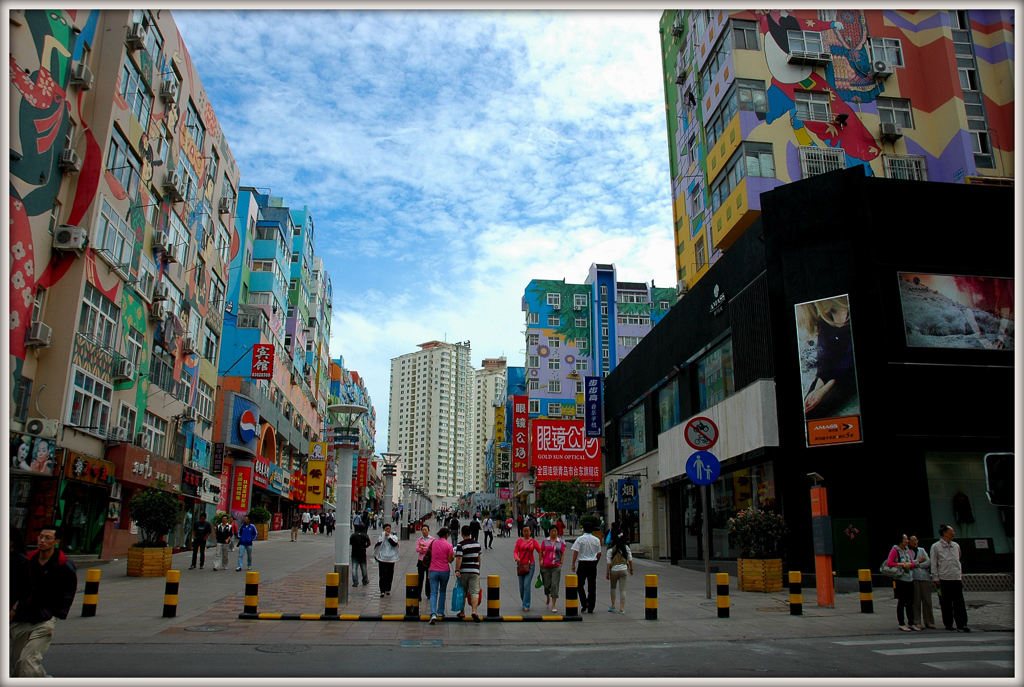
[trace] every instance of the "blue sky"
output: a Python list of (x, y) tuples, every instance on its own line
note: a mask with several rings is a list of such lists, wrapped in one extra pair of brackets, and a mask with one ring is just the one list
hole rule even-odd
[(309, 206), (317, 226), (316, 251), (324, 260), (335, 290), (331, 352), (363, 376), (378, 413), (377, 451), (386, 450), (390, 360), (429, 340), (471, 341), (475, 367), (486, 357), (507, 356), (510, 365), (524, 365), (522, 295), (530, 278), (584, 280), (592, 262), (615, 262), (620, 280), (675, 284), (667, 146), (658, 31), (659, 12), (413, 11), (177, 11), (173, 14), (209, 96), (246, 185), (269, 189), (292, 207)]

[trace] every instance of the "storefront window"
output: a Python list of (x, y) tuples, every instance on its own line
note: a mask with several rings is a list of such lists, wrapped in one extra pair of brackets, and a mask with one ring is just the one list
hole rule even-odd
[[(743, 553), (730, 545), (728, 534), (728, 522), (738, 511), (751, 509), (776, 511), (776, 503), (774, 478), (772, 462), (768, 462), (754, 467), (724, 473), (719, 480), (708, 486), (711, 558), (737, 558)], [(703, 545), (701, 487), (690, 484), (685, 488), (683, 521), (684, 533), (684, 556), (688, 558), (699, 558), (703, 556)]]
[(674, 380), (665, 387), (660, 390), (658, 396), (659, 418), (660, 422), (659, 431), (663, 432), (678, 424), (681, 421), (678, 391), (678, 380)]
[(937, 538), (937, 529), (940, 524), (952, 525), (959, 540), (965, 561), (983, 560), (995, 554), (1014, 554), (1014, 532), (1013, 509), (994, 506), (988, 501), (983, 453), (942, 452), (927, 452), (925, 456), (928, 493), (930, 497), (933, 532), (918, 534), (923, 539)]
[(734, 393), (731, 339), (729, 339), (702, 357), (697, 364), (697, 371), (700, 409), (703, 410), (723, 400)]
[(620, 421), (620, 433), (621, 461), (624, 463), (634, 459), (646, 452), (646, 435), (644, 409), (642, 404), (628, 413)]

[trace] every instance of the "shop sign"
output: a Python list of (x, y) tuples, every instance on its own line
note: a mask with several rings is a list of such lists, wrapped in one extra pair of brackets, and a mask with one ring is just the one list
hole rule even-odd
[(202, 482), (199, 494), (200, 501), (207, 503), (217, 503), (220, 499), (221, 485), (222, 483), (220, 477), (204, 473), (202, 475)]
[(187, 467), (182, 467), (181, 493), (186, 496), (189, 496), (194, 498), (198, 496), (202, 486), (203, 473)]
[(295, 470), (291, 476), (291, 481), (290, 485), (291, 489), (290, 495), (290, 499), (301, 502), (303, 502), (305, 498), (306, 484), (306, 478), (304, 473), (300, 470)]
[(53, 475), (56, 465), (55, 455), (56, 449), (55, 440), (46, 438), (12, 432), (10, 445), (11, 459), (11, 470), (27, 472), (48, 476)]
[(269, 488), (271, 469), (271, 464), (266, 460), (258, 456), (253, 459), (254, 467), (254, 471), (253, 478), (255, 485), (265, 489)]
[(107, 457), (113, 464), (116, 479), (122, 482), (176, 492), (180, 490), (182, 465), (163, 458), (131, 444), (122, 444), (108, 451)]
[(713, 296), (714, 296), (710, 306), (709, 311), (712, 315), (717, 316), (722, 313), (727, 300), (725, 292), (720, 290), (719, 286), (716, 284), (714, 288)]
[(324, 503), (326, 461), (322, 460), (308, 460), (307, 465), (306, 484), (304, 500), (306, 504), (320, 504)]
[(235, 474), (234, 485), (232, 495), (232, 512), (248, 512), (249, 496), (252, 468), (236, 466), (234, 470)]
[(523, 473), (529, 470), (527, 451), (528, 439), (528, 396), (512, 396), (513, 410), (512, 449), (512, 467), (514, 473)]
[(510, 488), (503, 488), (499, 490), (499, 498), (506, 500), (510, 499), (512, 495)]
[(634, 479), (619, 479), (617, 489), (619, 510), (638, 510), (639, 506), (639, 481)]
[(213, 456), (212, 467), (210, 471), (213, 474), (220, 474), (223, 472), (224, 458), (224, 443), (220, 442), (215, 442), (213, 450)]
[(598, 439), (585, 437), (584, 421), (568, 420), (534, 420), (531, 424), (532, 440), (533, 466), (536, 470), (535, 478), (539, 481), (568, 481), (575, 477), (586, 483), (598, 483), (602, 480), (600, 443)]
[(367, 473), (368, 461), (366, 457), (359, 457), (357, 467), (356, 480), (354, 485), (356, 489), (364, 489), (367, 485)]
[(285, 471), (281, 468), (275, 465), (270, 465), (270, 469), (269, 490), (278, 494), (284, 494), (288, 491), (286, 483), (287, 479)]
[(586, 436), (592, 438), (601, 438), (601, 378), (596, 376), (587, 376), (585, 379), (585, 389), (586, 393), (585, 406), (585, 414)]
[(311, 442), (309, 446), (309, 452), (310, 460), (326, 460), (327, 454), (327, 442)]
[(251, 377), (253, 379), (264, 379), (269, 380), (273, 378), (274, 344), (255, 344), (253, 347)]
[(116, 465), (110, 461), (86, 456), (73, 452), (67, 451), (65, 465), (65, 474), (67, 478), (94, 484), (106, 484), (115, 481)]
[[(225, 414), (231, 421), (226, 423), (227, 429), (223, 438), (227, 448), (244, 451), (252, 455), (256, 455), (256, 440), (260, 419), (260, 411), (257, 403), (236, 393), (228, 392), (225, 405)], [(230, 412), (226, 411), (230, 405)]]

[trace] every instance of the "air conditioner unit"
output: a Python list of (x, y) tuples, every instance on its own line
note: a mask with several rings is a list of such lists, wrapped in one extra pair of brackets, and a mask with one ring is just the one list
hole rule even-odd
[(26, 433), (32, 435), (48, 438), (56, 438), (59, 425), (57, 419), (33, 418), (29, 418), (25, 426)]
[(173, 102), (177, 101), (179, 92), (179, 85), (177, 81), (172, 79), (163, 81), (161, 85), (160, 90), (160, 97), (166, 102)]
[(183, 408), (182, 414), (182, 418), (186, 421), (194, 421), (197, 419), (198, 415), (197, 409), (193, 406), (187, 406)]
[(169, 296), (169, 288), (166, 282), (159, 282), (154, 285), (152, 300), (157, 301), (167, 300)]
[(148, 451), (152, 449), (152, 436), (144, 432), (139, 432), (136, 436), (135, 444)]
[(161, 322), (165, 320), (167, 313), (167, 307), (165, 302), (155, 302), (150, 310), (149, 316), (151, 321)]
[(82, 162), (80, 157), (74, 149), (68, 148), (61, 152), (58, 162), (58, 167), (65, 172), (74, 174), (81, 170)]
[(871, 66), (869, 73), (869, 77), (876, 78), (886, 79), (894, 74), (893, 65), (883, 60), (873, 60)]
[(583, 306), (579, 304), (574, 304), (574, 309), (575, 311), (579, 311), (583, 309)]
[(133, 361), (126, 359), (120, 359), (117, 364), (114, 376), (115, 380), (130, 380), (134, 377), (135, 371)]
[(126, 46), (132, 51), (140, 49), (144, 47), (146, 35), (146, 30), (142, 23), (133, 23), (128, 28), (125, 41)]
[(676, 84), (682, 85), (685, 81), (686, 77), (686, 71), (684, 67), (680, 66), (676, 68), (676, 76), (675, 80)]
[(687, 293), (688, 289), (687, 283), (681, 280), (677, 282), (676, 291), (678, 295), (683, 295)]
[(673, 25), (671, 31), (673, 36), (678, 36), (682, 35), (683, 31), (683, 26), (682, 22), (677, 19)]
[(230, 214), (234, 208), (233, 206), (234, 202), (232, 198), (226, 197), (222, 197), (219, 202), (219, 209), (221, 213), (226, 213)]
[(74, 65), (71, 76), (71, 85), (76, 86), (81, 90), (86, 91), (91, 89), (94, 79), (92, 72), (85, 63), (79, 62)]
[(109, 440), (112, 442), (116, 442), (123, 443), (128, 441), (128, 431), (125, 427), (116, 426), (110, 431)]
[(53, 235), (52, 248), (56, 250), (65, 251), (75, 251), (81, 253), (88, 244), (87, 232), (83, 228), (73, 225), (64, 224), (57, 227)]
[(195, 338), (191, 336), (186, 336), (184, 339), (182, 349), (184, 353), (189, 354), (195, 353), (197, 351), (197, 347)]
[[(154, 249), (158, 249), (166, 251), (169, 243), (168, 235), (166, 231), (157, 230), (153, 232), (152, 241), (152, 246)], [(160, 287), (160, 284), (156, 285)]]
[(168, 171), (165, 175), (163, 180), (162, 187), (163, 191), (176, 202), (180, 201), (184, 199), (184, 194), (181, 187), (181, 180), (179, 174), (175, 171)]
[(903, 136), (902, 127), (894, 122), (882, 122), (880, 125), (880, 137), (884, 140), (888, 140), (895, 141)]
[(50, 344), (52, 333), (52, 328), (41, 322), (33, 322), (31, 326), (25, 342), (27, 346), (48, 347)]

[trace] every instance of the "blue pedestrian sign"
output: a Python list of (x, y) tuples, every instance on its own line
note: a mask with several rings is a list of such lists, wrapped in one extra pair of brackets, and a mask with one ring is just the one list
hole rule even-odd
[(716, 481), (720, 473), (720, 463), (717, 457), (713, 454), (707, 451), (695, 451), (686, 462), (685, 468), (687, 475), (694, 484), (701, 485), (707, 485)]

